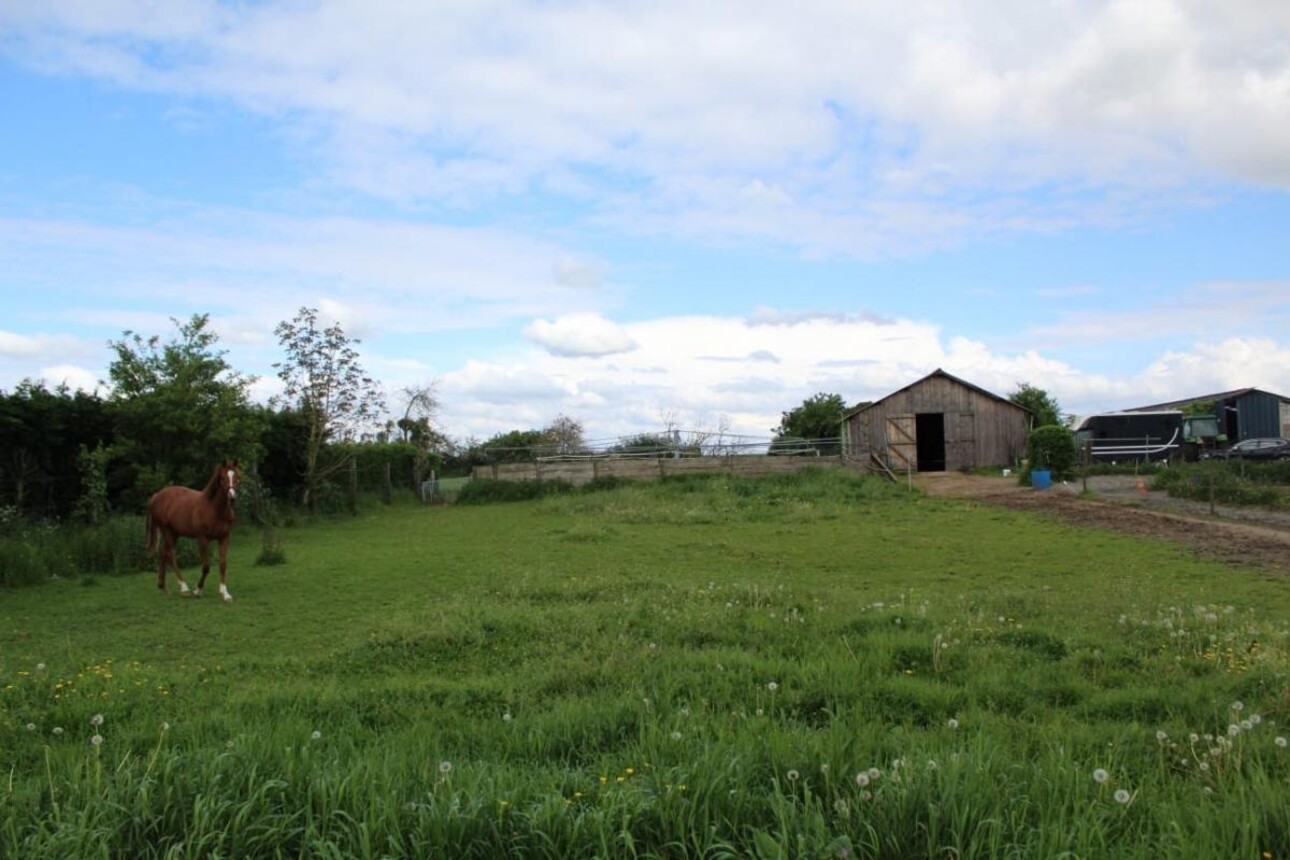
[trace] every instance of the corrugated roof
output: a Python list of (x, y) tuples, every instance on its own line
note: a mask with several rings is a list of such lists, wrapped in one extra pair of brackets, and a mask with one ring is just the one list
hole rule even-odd
[(1140, 412), (1179, 407), (1203, 401), (1218, 401), (1234, 399), (1253, 393), (1260, 393), (1269, 395), (1290, 403), (1290, 398), (1260, 389), (1252, 387), (1248, 387), (1228, 391), (1201, 395), (1169, 402), (1130, 408), (1122, 411)]

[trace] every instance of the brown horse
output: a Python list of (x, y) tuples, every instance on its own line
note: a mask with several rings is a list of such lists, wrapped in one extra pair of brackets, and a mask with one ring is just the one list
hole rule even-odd
[[(239, 466), (237, 460), (223, 462), (215, 468), (205, 487), (200, 491), (178, 486), (168, 486), (155, 493), (149, 500), (146, 519), (149, 552), (156, 549), (158, 532), (162, 538), (158, 559), (158, 589), (166, 592), (166, 565), (168, 560), (179, 582), (181, 596), (200, 596), (210, 569), (208, 548), (211, 540), (218, 541), (219, 557), (219, 591), (224, 601), (233, 601), (226, 585), (227, 552), (230, 535), (235, 518), (234, 507)], [(201, 577), (195, 590), (190, 590), (176, 562), (175, 545), (179, 537), (194, 538), (198, 544), (202, 567)]]

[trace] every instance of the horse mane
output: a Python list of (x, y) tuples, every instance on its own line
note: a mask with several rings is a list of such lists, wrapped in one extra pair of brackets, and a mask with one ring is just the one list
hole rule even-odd
[(219, 463), (213, 470), (209, 479), (202, 491), (203, 496), (209, 501), (214, 504), (220, 502), (220, 484), (219, 482), (221, 470), (228, 468), (227, 464)]

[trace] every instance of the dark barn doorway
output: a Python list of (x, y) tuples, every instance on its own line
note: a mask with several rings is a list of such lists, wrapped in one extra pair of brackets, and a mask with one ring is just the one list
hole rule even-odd
[(946, 447), (944, 413), (917, 413), (916, 418), (917, 461), (919, 472), (946, 471)]

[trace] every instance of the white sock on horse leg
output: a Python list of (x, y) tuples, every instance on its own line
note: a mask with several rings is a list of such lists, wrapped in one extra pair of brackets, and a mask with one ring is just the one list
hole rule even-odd
[(221, 583), (219, 587), (219, 591), (224, 601), (231, 602), (233, 599), (226, 586)]

